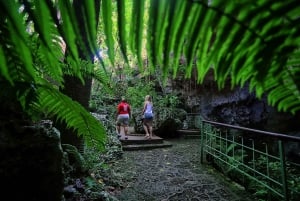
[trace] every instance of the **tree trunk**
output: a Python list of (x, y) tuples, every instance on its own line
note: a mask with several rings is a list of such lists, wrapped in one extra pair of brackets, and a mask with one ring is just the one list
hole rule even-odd
[[(91, 91), (92, 79), (84, 76), (85, 83), (83, 84), (79, 79), (72, 76), (64, 75), (65, 84), (65, 88), (61, 91), (65, 94), (70, 97), (75, 101), (79, 102), (84, 108), (89, 109), (89, 105), (90, 95)], [(92, 61), (94, 57), (92, 52), (89, 48), (88, 41), (85, 28), (85, 24), (87, 23), (83, 17), (84, 15), (81, 9), (81, 5), (85, 2), (82, 0), (74, 0), (73, 6), (76, 12), (76, 17), (78, 18), (78, 22), (80, 26), (81, 36), (88, 51), (88, 53), (84, 52), (83, 48), (79, 44), (78, 47), (79, 55), (82, 60)], [(76, 146), (79, 150), (83, 151), (83, 138), (79, 136), (72, 130), (67, 128), (65, 124), (57, 124), (61, 132), (61, 137), (62, 143), (69, 144)], [(98, 26), (98, 22), (100, 10), (100, 0), (95, 0), (96, 20)]]
[[(63, 93), (67, 95), (75, 101), (79, 102), (82, 106), (88, 110), (89, 106), (89, 102), (91, 89), (91, 83), (92, 83), (90, 78), (85, 78), (85, 84), (82, 84), (81, 80), (77, 78), (69, 76), (65, 76), (65, 87), (62, 91)], [(73, 145), (78, 148), (82, 153), (83, 149), (83, 138), (75, 133), (73, 129), (68, 129), (65, 124), (61, 124), (63, 125), (59, 125), (59, 129), (61, 132), (61, 140), (63, 144), (69, 144)]]

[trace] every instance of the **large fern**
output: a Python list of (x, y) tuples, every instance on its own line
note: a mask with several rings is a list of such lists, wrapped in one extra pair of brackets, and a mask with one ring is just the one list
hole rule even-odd
[[(88, 76), (98, 79), (102, 83), (108, 83), (108, 79), (103, 69), (93, 69), (96, 67), (88, 62), (83, 62), (79, 57), (77, 46), (84, 46), (83, 40), (80, 36), (79, 29), (79, 25), (76, 19), (73, 6), (71, 1), (61, 1), (57, 4), (53, 4), (54, 1), (4, 1), (0, 0), (0, 7), (1, 12), (0, 17), (1, 22), (0, 29), (0, 39), (1, 43), (0, 48), (0, 77), (2, 93), (0, 94), (1, 102), (13, 100), (11, 104), (18, 100), (23, 107), (24, 113), (31, 115), (33, 119), (38, 112), (41, 116), (53, 117), (66, 122), (66, 124), (84, 138), (87, 145), (92, 145), (102, 149), (104, 148), (105, 136), (104, 126), (79, 104), (61, 93), (57, 88), (64, 87), (63, 76), (66, 74), (81, 78)], [(96, 52), (96, 39), (95, 11), (92, 2), (89, 1), (82, 4), (86, 16), (80, 16), (90, 20), (87, 34), (89, 43), (84, 49), (83, 53), (91, 57), (90, 52)], [(70, 53), (65, 59), (64, 51), (66, 47)], [(4, 93), (4, 90), (10, 90), (9, 93)], [(57, 11), (60, 11), (60, 18)]]
[[(246, 82), (250, 82), (250, 89), (255, 91), (258, 97), (267, 94), (269, 103), (281, 110), (294, 113), (300, 110), (300, 93), (299, 59), (300, 25), (299, 21), (300, 5), (298, 1), (294, 0), (279, 1), (269, 0), (248, 1), (218, 0), (207, 1), (203, 0), (166, 0), (162, 1), (150, 0), (150, 5), (147, 9), (149, 15), (147, 44), (148, 57), (153, 65), (162, 67), (166, 75), (171, 68), (176, 76), (179, 59), (183, 55), (187, 61), (186, 76), (191, 77), (192, 69), (196, 66), (198, 81), (202, 82), (209, 69), (213, 68), (216, 81), (221, 89), (224, 85), (229, 76), (233, 87), (237, 85), (243, 86)], [(139, 51), (142, 38), (131, 35), (136, 39), (130, 39), (130, 47), (136, 47), (132, 52)], [(139, 0), (134, 0), (133, 6), (134, 16), (142, 16), (142, 12), (134, 6), (139, 6)], [(140, 32), (141, 27), (134, 21), (130, 21), (131, 30), (136, 29)]]
[(66, 122), (69, 128), (74, 128), (80, 136), (82, 136), (88, 146), (96, 147), (103, 150), (105, 147), (104, 138), (105, 140), (105, 129), (103, 125), (97, 120), (78, 103), (73, 101), (72, 99), (56, 90), (51, 87), (49, 88), (45, 87), (39, 87), (37, 90), (38, 95), (39, 95), (36, 107), (36, 109), (43, 112), (51, 117), (50, 115), (55, 115), (56, 119)]

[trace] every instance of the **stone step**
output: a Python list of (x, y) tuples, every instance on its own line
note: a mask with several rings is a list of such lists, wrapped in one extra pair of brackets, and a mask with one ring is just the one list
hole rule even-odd
[(123, 145), (127, 144), (125, 145), (140, 144), (159, 144), (163, 143), (163, 139), (159, 137), (154, 135), (151, 139), (146, 139), (144, 135), (133, 135), (131, 134), (127, 136), (128, 138), (129, 139), (125, 139), (125, 138), (123, 135), (120, 139), (120, 140)]
[(163, 138), (158, 137), (160, 136), (153, 135), (151, 139), (149, 139), (145, 138), (145, 135), (141, 134), (131, 134), (127, 136), (128, 138), (127, 140), (123, 134), (120, 140), (122, 144), (123, 150), (134, 150), (159, 148), (168, 147), (172, 146), (172, 144), (164, 141)]
[(196, 130), (190, 130), (183, 129), (175, 131), (181, 136), (188, 139), (199, 138), (201, 138), (201, 134), (200, 130), (194, 129)]
[(165, 148), (170, 147), (173, 145), (170, 143), (165, 141), (159, 144), (131, 144), (123, 145), (122, 147), (124, 151), (128, 151), (141, 150), (145, 150), (159, 148)]

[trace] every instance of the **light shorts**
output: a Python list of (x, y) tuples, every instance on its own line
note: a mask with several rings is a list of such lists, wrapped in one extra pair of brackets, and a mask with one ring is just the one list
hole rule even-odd
[(119, 116), (118, 114), (117, 121), (117, 126), (128, 126), (129, 124), (129, 114), (120, 114)]

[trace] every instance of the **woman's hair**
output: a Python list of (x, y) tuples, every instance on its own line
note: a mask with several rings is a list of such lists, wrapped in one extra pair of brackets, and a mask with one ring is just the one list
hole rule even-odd
[(150, 95), (146, 95), (145, 97), (145, 101), (150, 101), (151, 103), (151, 96)]

